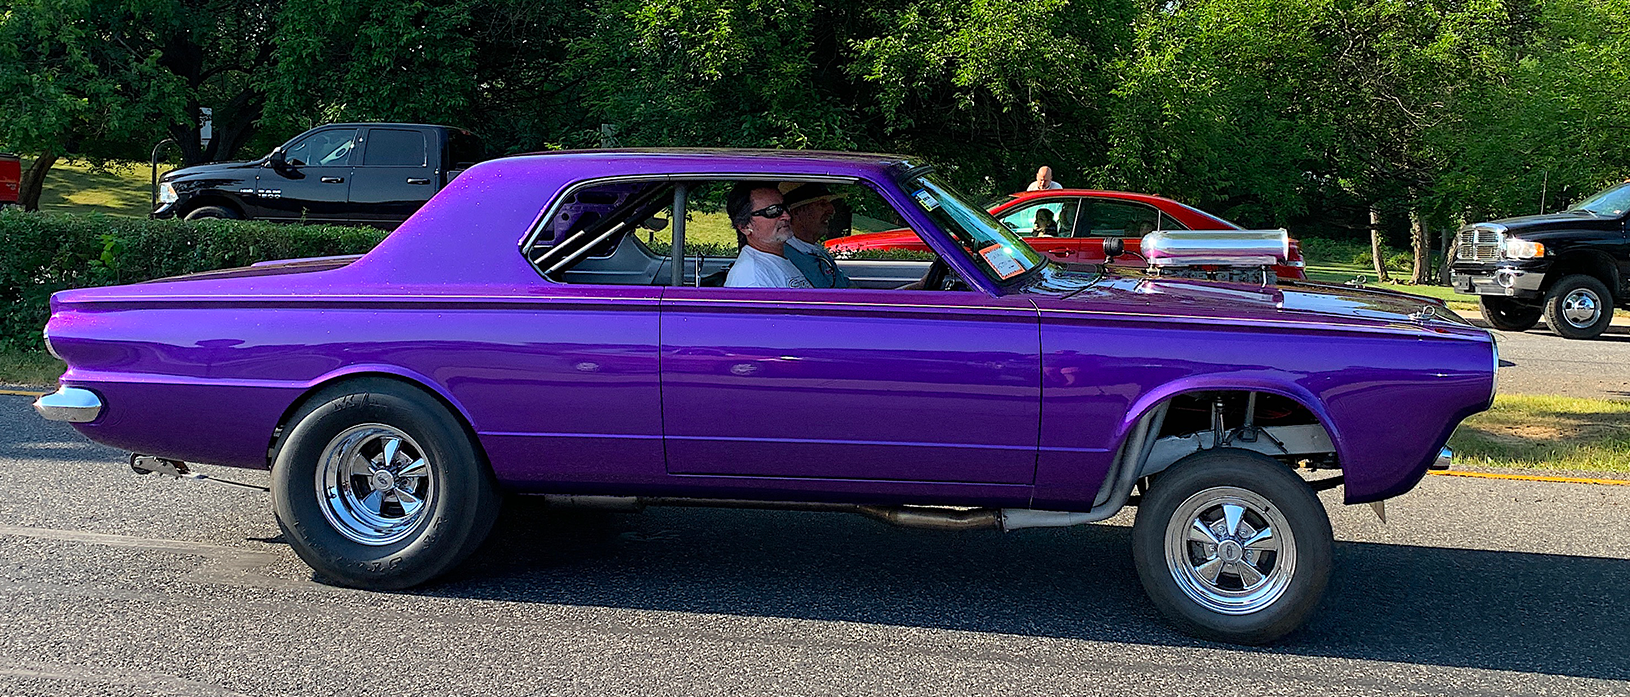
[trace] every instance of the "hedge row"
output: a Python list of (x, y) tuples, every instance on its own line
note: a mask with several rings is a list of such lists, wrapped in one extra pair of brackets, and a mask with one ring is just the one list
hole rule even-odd
[(242, 266), (266, 260), (362, 253), (377, 245), (387, 233), (375, 229), (219, 220), (182, 221), (111, 217), (98, 214), (42, 214), (0, 208), (0, 349), (42, 350), (41, 330), (49, 315), (49, 295), (61, 289), (124, 284), (189, 273)]

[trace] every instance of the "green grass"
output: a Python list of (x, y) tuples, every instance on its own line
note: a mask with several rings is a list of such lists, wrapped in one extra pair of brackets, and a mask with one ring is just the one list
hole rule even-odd
[(0, 351), (0, 385), (48, 388), (57, 384), (57, 379), (67, 369), (64, 364), (45, 352)]
[(1457, 464), (1501, 468), (1592, 472), (1630, 473), (1630, 402), (1546, 396), (1499, 395), (1492, 410), (1468, 418), (1449, 441)]
[[(96, 212), (111, 215), (134, 217), (146, 217), (150, 211), (150, 167), (145, 163), (111, 163), (105, 168), (97, 169), (83, 163), (58, 161), (47, 175), (41, 194), (40, 209), (47, 212), (87, 213)], [(165, 173), (170, 167), (160, 164), (159, 175)]]

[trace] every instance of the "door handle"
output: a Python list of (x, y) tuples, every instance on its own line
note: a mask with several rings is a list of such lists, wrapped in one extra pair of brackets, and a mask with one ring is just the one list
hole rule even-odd
[(412, 185), (428, 185), (430, 181), (428, 178), (407, 178), (405, 183)]
[(1056, 257), (1063, 258), (1071, 257), (1071, 250), (1056, 249), (1054, 250), (1049, 250), (1048, 253)]
[(325, 183), (344, 183), (344, 177), (325, 176), (320, 178), (320, 182)]

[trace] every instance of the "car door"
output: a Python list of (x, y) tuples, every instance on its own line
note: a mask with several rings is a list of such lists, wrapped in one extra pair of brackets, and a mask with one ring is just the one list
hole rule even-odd
[(1038, 314), (1024, 296), (991, 297), (981, 292), (832, 289), (700, 288), (667, 288), (661, 309), (661, 358), (664, 434), (669, 473), (687, 475), (1030, 484), (1034, 478), (1039, 412)]
[(287, 222), (342, 223), (351, 222), (347, 209), (353, 157), (358, 143), (359, 129), (350, 126), (318, 130), (283, 148), (284, 165), (263, 167), (257, 178), (256, 197), (259, 201), (263, 218)]
[(434, 133), (422, 129), (370, 127), (364, 135), (361, 161), (353, 169), (349, 198), (353, 221), (391, 229), (408, 218), (428, 201), (436, 192), (440, 174), (435, 171), (439, 162)]

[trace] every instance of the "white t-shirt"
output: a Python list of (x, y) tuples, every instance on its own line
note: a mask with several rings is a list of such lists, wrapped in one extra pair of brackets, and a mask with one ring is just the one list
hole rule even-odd
[[(1043, 188), (1037, 181), (1032, 181), (1026, 191), (1035, 191), (1040, 190)], [(1058, 189), (1063, 189), (1062, 185), (1055, 181), (1051, 181), (1045, 188), (1049, 190)]]
[(743, 246), (736, 261), (731, 267), (725, 283), (725, 287), (792, 288), (812, 288), (813, 286), (798, 268), (783, 257), (758, 250), (750, 246)]

